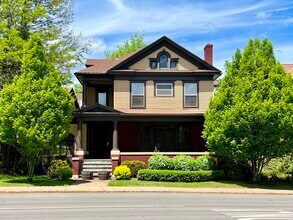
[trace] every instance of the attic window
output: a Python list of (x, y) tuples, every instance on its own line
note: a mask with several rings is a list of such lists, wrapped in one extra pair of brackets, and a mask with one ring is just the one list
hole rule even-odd
[(149, 62), (150, 69), (177, 69), (178, 58), (171, 58), (170, 54), (167, 51), (163, 50), (158, 54), (156, 58), (150, 58), (150, 64)]
[(160, 54), (159, 61), (159, 65), (160, 69), (163, 68), (167, 68), (168, 66), (168, 57), (164, 52), (161, 56)]

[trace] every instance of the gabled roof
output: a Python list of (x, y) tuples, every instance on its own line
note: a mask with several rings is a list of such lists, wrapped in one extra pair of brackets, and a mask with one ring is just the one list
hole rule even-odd
[(159, 39), (146, 47), (135, 53), (131, 56), (124, 60), (120, 62), (108, 71), (115, 70), (128, 66), (129, 66), (134, 63), (134, 61), (138, 59), (142, 59), (146, 56), (154, 51), (154, 49), (159, 49), (162, 45), (164, 46), (171, 47), (176, 50), (175, 52), (183, 54), (188, 56), (190, 62), (191, 61), (196, 61), (202, 67), (205, 69), (218, 71), (220, 75), (221, 71), (208, 63), (199, 57), (189, 51), (178, 44), (167, 37), (165, 36), (164, 36)]
[(169, 48), (180, 55), (182, 55), (189, 61), (193, 63), (200, 68), (198, 70), (210, 70), (214, 74), (218, 76), (221, 74), (221, 71), (189, 51), (167, 37), (164, 36), (159, 39), (146, 47), (142, 49), (117, 58), (111, 59), (87, 59), (86, 64), (86, 68), (76, 72), (76, 75), (97, 74), (106, 74), (116, 70), (126, 70), (131, 65), (141, 59), (142, 59), (151, 53), (163, 46)]
[(95, 104), (79, 109), (73, 112), (79, 113), (84, 112), (102, 112), (106, 113), (104, 112), (111, 113), (122, 113), (119, 111), (114, 109), (107, 106), (102, 105), (98, 103), (95, 103)]
[(86, 68), (79, 71), (75, 74), (105, 74), (109, 71), (108, 70), (112, 68), (118, 64), (131, 56), (137, 52), (137, 51), (122, 56), (117, 58), (109, 59), (87, 59), (85, 64), (86, 66)]

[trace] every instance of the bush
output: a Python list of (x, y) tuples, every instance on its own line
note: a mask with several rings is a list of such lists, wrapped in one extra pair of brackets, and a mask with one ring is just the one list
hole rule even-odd
[(127, 180), (131, 179), (131, 173), (130, 169), (126, 166), (122, 165), (118, 166), (117, 166), (114, 171), (114, 175), (117, 180)]
[(288, 182), (292, 182), (293, 176), (293, 154), (288, 154), (283, 157), (277, 158), (272, 159), (264, 168), (262, 174), (262, 179), (278, 182), (282, 182), (286, 181)]
[(174, 165), (172, 161), (172, 159), (167, 156), (162, 155), (158, 154), (154, 154), (156, 155), (151, 156), (148, 161), (148, 165), (149, 169), (164, 170), (172, 170), (174, 169)]
[(137, 176), (137, 172), (142, 169), (146, 169), (146, 164), (144, 162), (137, 160), (128, 160), (130, 161), (125, 161), (120, 164), (126, 166), (130, 169), (132, 177), (136, 177)]
[(196, 182), (207, 181), (224, 179), (225, 175), (224, 171), (222, 170), (206, 171), (205, 170), (193, 171), (165, 170), (157, 170), (143, 169), (145, 170), (140, 170), (138, 173), (138, 180), (149, 181), (154, 181), (175, 182)]
[(67, 162), (68, 161), (60, 160), (52, 160), (48, 169), (48, 174), (51, 179), (55, 179), (59, 178), (58, 174), (58, 170), (62, 167), (69, 166)]
[(187, 171), (197, 170), (197, 165), (195, 159), (193, 157), (184, 155), (178, 155), (173, 158), (172, 161), (174, 165), (174, 170), (178, 170)]
[(69, 165), (65, 165), (67, 166), (63, 166), (59, 168), (57, 174), (58, 172), (58, 177), (59, 179), (66, 180), (72, 177), (73, 172), (71, 168), (70, 169)]
[(232, 167), (227, 167), (227, 171), (226, 174), (228, 179), (231, 180), (244, 180), (244, 174), (243, 170), (241, 166), (230, 166)]
[(216, 167), (216, 161), (212, 158), (208, 156), (199, 156), (196, 160), (196, 165), (198, 170), (214, 170)]

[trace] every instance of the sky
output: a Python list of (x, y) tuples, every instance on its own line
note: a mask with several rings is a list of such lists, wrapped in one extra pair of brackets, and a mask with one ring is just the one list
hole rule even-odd
[(104, 58), (104, 50), (113, 50), (118, 45), (129, 39), (131, 35), (144, 33), (146, 43), (150, 44), (165, 35), (191, 52), (202, 58), (203, 58), (203, 48), (208, 43), (213, 44), (214, 50), (214, 66), (223, 71), (225, 60), (230, 60), (237, 48), (243, 50), (249, 39), (259, 38), (262, 39), (267, 38), (273, 43), (276, 57), (282, 63), (293, 63), (293, 0), (227, 0), (223, 1), (219, 0), (74, 0), (74, 20), (72, 26), (73, 31), (77, 34), (81, 33), (85, 41), (91, 39), (92, 45), (89, 54), (85, 55), (86, 58)]

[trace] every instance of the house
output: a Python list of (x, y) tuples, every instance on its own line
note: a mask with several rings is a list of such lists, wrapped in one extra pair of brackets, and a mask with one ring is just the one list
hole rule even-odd
[(214, 81), (221, 75), (221, 71), (213, 66), (213, 44), (207, 44), (204, 49), (204, 60), (200, 58), (168, 38), (164, 36), (143, 49), (114, 59), (87, 59), (85, 68), (75, 73), (77, 78), (83, 86), (83, 100), (81, 108), (73, 112), (74, 120), (72, 127), (72, 132), (75, 136), (75, 158), (73, 158), (75, 174), (79, 173), (79, 163), (87, 159), (106, 159), (111, 160), (113, 169), (119, 164), (126, 160), (138, 159), (146, 162), (155, 150), (171, 156), (179, 154), (186, 154), (195, 156), (202, 155), (206, 150), (205, 141), (201, 138), (204, 120), (204, 114), (214, 90)]
[(293, 78), (293, 64), (282, 64), (283, 67), (285, 71), (286, 72), (292, 75)]

